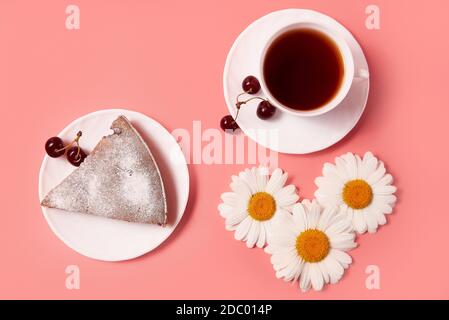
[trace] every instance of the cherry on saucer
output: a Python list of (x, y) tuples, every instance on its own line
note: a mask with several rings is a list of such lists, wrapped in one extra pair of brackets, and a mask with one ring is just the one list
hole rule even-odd
[(274, 116), (276, 112), (276, 108), (265, 99), (257, 96), (241, 101), (240, 97), (245, 94), (257, 94), (261, 88), (259, 80), (254, 76), (250, 75), (245, 77), (242, 83), (242, 88), (244, 92), (238, 95), (236, 99), (236, 105), (237, 111), (235, 119), (230, 115), (227, 115), (222, 118), (220, 122), (220, 127), (225, 131), (231, 130), (234, 131), (239, 128), (239, 127), (236, 121), (238, 117), (241, 106), (242, 106), (251, 101), (256, 100), (261, 100), (257, 107), (256, 114), (259, 118), (263, 120), (267, 120)]
[[(49, 138), (46, 143), (45, 146), (46, 153), (53, 158), (57, 158), (65, 154), (68, 162), (77, 167), (82, 163), (87, 156), (85, 152), (81, 148), (79, 144), (79, 140), (83, 132), (79, 131), (73, 141), (69, 144), (65, 146), (61, 138), (57, 137), (57, 136)], [(76, 146), (73, 145), (76, 144)]]

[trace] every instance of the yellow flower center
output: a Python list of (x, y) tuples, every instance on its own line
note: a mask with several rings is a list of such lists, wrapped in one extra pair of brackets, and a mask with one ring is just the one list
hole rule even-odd
[(275, 213), (276, 209), (276, 203), (274, 198), (269, 194), (265, 192), (258, 192), (253, 194), (249, 201), (248, 206), (248, 212), (251, 217), (256, 220), (261, 221), (265, 221), (271, 219)]
[(314, 263), (319, 262), (325, 258), (328, 254), (330, 249), (330, 244), (329, 239), (325, 233), (319, 230), (315, 229), (311, 229), (304, 231), (297, 237), (296, 244), (296, 249), (299, 256), (305, 261), (310, 263)]
[(370, 205), (373, 198), (373, 194), (371, 186), (365, 181), (360, 179), (355, 179), (357, 180), (352, 180), (346, 183), (343, 190), (343, 200), (350, 208), (357, 209), (362, 209)]

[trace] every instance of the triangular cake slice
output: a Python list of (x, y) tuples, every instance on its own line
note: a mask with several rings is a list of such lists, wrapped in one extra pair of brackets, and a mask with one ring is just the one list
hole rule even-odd
[(165, 224), (167, 217), (167, 206), (163, 183), (159, 170), (150, 150), (140, 135), (128, 120), (123, 116), (119, 116), (112, 124), (111, 129), (115, 132), (108, 136), (103, 137), (79, 167), (46, 195), (41, 204), (46, 207), (53, 208), (139, 223)]

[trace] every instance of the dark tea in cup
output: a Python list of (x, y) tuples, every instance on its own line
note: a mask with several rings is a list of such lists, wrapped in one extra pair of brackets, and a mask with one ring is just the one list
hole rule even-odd
[(334, 99), (340, 90), (344, 78), (345, 66), (342, 54), (334, 40), (321, 31), (310, 28), (297, 28), (285, 32), (276, 37), (267, 48), (263, 61), (262, 69), (264, 81), (268, 91), (279, 103), (288, 108), (299, 111), (311, 111), (326, 105)]

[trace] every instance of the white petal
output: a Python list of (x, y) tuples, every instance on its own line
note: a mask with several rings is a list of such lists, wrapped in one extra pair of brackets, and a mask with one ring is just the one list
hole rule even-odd
[(343, 183), (339, 181), (326, 181), (325, 183), (321, 183), (323, 184), (317, 189), (319, 194), (325, 196), (341, 195), (344, 187)]
[(272, 235), (276, 233), (277, 230), (278, 234), (282, 228), (281, 226), (273, 226), (273, 224), (271, 220), (266, 220), (268, 221), (264, 221), (265, 235), (266, 240), (265, 240), (268, 245), (271, 244)]
[(357, 161), (354, 155), (355, 154), (349, 153), (344, 154), (342, 157), (345, 161), (346, 172), (348, 173), (348, 177), (351, 179), (356, 179), (358, 176), (358, 166)]
[(383, 176), (385, 175), (386, 171), (385, 167), (384, 166), (382, 162), (378, 167), (372, 174), (367, 177), (365, 177), (365, 179), (370, 185), (374, 185), (378, 183)]
[(336, 260), (332, 256), (328, 255), (323, 261), (329, 274), (330, 278), (330, 283), (333, 284), (337, 283), (340, 280), (344, 273), (344, 269), (342, 265)]
[(225, 230), (230, 231), (235, 231), (237, 229), (238, 225), (229, 225), (225, 224)]
[(311, 280), (313, 288), (316, 291), (321, 291), (323, 287), (324, 283), (324, 280), (319, 268), (317, 264), (315, 263), (311, 264), (310, 263), (310, 268)]
[(338, 208), (339, 207), (333, 206), (335, 207), (325, 208), (323, 211), (319, 219), (318, 225), (318, 229), (321, 230), (325, 231), (332, 221), (337, 212)]
[(271, 245), (283, 247), (294, 247), (296, 242), (296, 238), (288, 232), (284, 233), (272, 233), (270, 236), (270, 240), (269, 244)]
[(301, 232), (307, 229), (308, 229), (308, 222), (305, 210), (302, 204), (298, 203), (292, 207), (292, 219), (298, 232)]
[(253, 182), (254, 180), (255, 188), (256, 192), (261, 192), (265, 191), (265, 186), (261, 187), (261, 181), (258, 169), (257, 167), (253, 167), (250, 171), (251, 178), (250, 178)]
[(295, 276), (299, 266), (299, 262), (298, 259), (294, 259), (293, 261), (284, 268), (276, 272), (276, 277), (279, 278), (284, 278), (286, 282), (287, 281), (291, 281)]
[(315, 182), (316, 186), (320, 188), (321, 186), (329, 181), (326, 177), (320, 176), (316, 178), (315, 177)]
[(275, 245), (271, 242), (273, 236), (280, 235), (278, 236), (283, 236), (283, 234), (284, 226), (278, 223), (274, 224), (273, 223), (273, 219), (269, 220), (263, 221), (263, 223), (265, 231), (265, 241), (267, 244), (271, 244)]
[(311, 287), (310, 270), (309, 272), (310, 265), (309, 263), (305, 263), (302, 270), (299, 283), (300, 283), (300, 287), (303, 292), (307, 292), (310, 288)]
[(238, 202), (237, 200), (237, 196), (235, 193), (231, 192), (226, 192), (221, 195), (221, 197), (222, 201), (226, 204), (232, 207), (233, 207), (237, 206)]
[(336, 157), (335, 159), (335, 163), (338, 171), (341, 176), (345, 177), (345, 180), (350, 180), (350, 175), (347, 171), (346, 165), (346, 161), (341, 157)]
[(310, 209), (308, 213), (308, 222), (309, 228), (313, 229), (317, 228), (320, 217), (321, 212), (321, 208), (316, 201), (313, 201), (310, 207)]
[(363, 159), (365, 161), (371, 159), (371, 158), (375, 158), (372, 152), (368, 151), (366, 152), (365, 153)]
[(296, 203), (299, 199), (299, 197), (296, 192), (296, 187), (293, 185), (288, 185), (277, 192), (274, 197), (275, 197), (276, 201), (276, 205), (285, 208), (287, 208), (291, 206)]
[(391, 185), (393, 182), (393, 178), (391, 174), (387, 174), (383, 176), (376, 184), (377, 185)]
[(354, 213), (354, 211), (353, 209), (348, 207), (346, 204), (341, 204), (340, 207), (339, 214), (344, 217), (344, 219), (352, 225), (352, 221)]
[(246, 239), (247, 236), (251, 226), (253, 219), (249, 216), (247, 216), (238, 226), (234, 234), (235, 239), (240, 241)]
[(355, 238), (355, 234), (352, 232), (343, 232), (338, 234), (328, 235), (328, 236), (331, 243), (336, 242), (347, 242), (345, 241), (353, 242)]
[(324, 177), (323, 176), (315, 178), (315, 183), (321, 191), (321, 193), (326, 194), (337, 194), (341, 193), (341, 191), (344, 185), (344, 183), (340, 177), (332, 176), (326, 176)]
[(394, 186), (390, 185), (379, 185), (381, 184), (377, 185), (373, 188), (373, 192), (376, 194), (381, 194), (386, 195), (395, 193), (397, 190), (398, 189)]
[(312, 202), (311, 201), (307, 199), (303, 199), (301, 203), (303, 205), (304, 209), (306, 212), (306, 216), (308, 219), (308, 214), (310, 211), (312, 206)]
[(305, 263), (299, 256), (298, 259), (298, 265), (295, 276), (293, 280), (295, 283), (298, 280), (302, 272), (302, 271)]
[(374, 173), (378, 166), (378, 162), (377, 158), (374, 157), (371, 152), (367, 152), (364, 156), (362, 162), (362, 172), (360, 173), (360, 177), (365, 178), (365, 179), (370, 176), (373, 172)]
[(257, 181), (256, 180), (252, 170), (248, 169), (243, 170), (245, 171), (240, 172), (239, 176), (247, 185), (250, 189), (252, 194), (259, 192), (257, 185)]
[(336, 249), (344, 251), (348, 251), (356, 247), (357, 245), (354, 241), (354, 237), (347, 234), (345, 236), (341, 236), (330, 241), (330, 244), (333, 249)]
[(218, 208), (220, 215), (224, 218), (226, 218), (229, 214), (233, 213), (233, 208), (230, 206), (224, 203), (220, 203), (218, 206)]
[(292, 215), (286, 210), (280, 208), (276, 210), (274, 216), (270, 219), (265, 222), (269, 222), (267, 228), (270, 232), (283, 234), (287, 234), (292, 236), (297, 234), (298, 231), (294, 223)]
[(265, 191), (268, 180), (268, 176), (269, 170), (267, 167), (261, 167), (259, 168), (255, 168), (254, 171), (258, 188), (258, 189), (260, 192)]
[(268, 243), (266, 247), (263, 249), (265, 253), (272, 255), (276, 252), (276, 247), (272, 245), (271, 245)]
[(242, 222), (248, 215), (247, 211), (245, 210), (243, 210), (239, 212), (233, 212), (227, 216), (225, 221), (226, 225), (236, 225)]
[(385, 216), (382, 212), (376, 212), (375, 214), (377, 222), (380, 225), (385, 225), (387, 222), (387, 220)]
[(253, 220), (249, 231), (246, 243), (248, 248), (253, 248), (259, 237), (260, 229), (260, 222), (255, 220)]
[(318, 203), (324, 207), (328, 207), (337, 206), (341, 205), (343, 202), (341, 195), (342, 194), (334, 195), (328, 195), (321, 193), (320, 189), (317, 189), (314, 194)]
[(373, 199), (373, 201), (371, 205), (372, 208), (378, 212), (380, 212), (386, 214), (391, 214), (393, 210), (392, 206), (380, 200), (383, 200), (381, 199)]
[(237, 179), (231, 183), (230, 186), (232, 191), (241, 197), (246, 197), (244, 198), (249, 199), (251, 196), (252, 195), (251, 190), (247, 184), (241, 179)]
[(357, 179), (365, 179), (365, 177), (362, 177), (363, 171), (363, 162), (359, 155), (355, 155), (357, 168)]
[(365, 220), (364, 216), (359, 210), (355, 210), (357, 211), (354, 211), (353, 220), (352, 219), (354, 228), (357, 232), (361, 234), (366, 232), (367, 230), (367, 224)]
[(270, 260), (275, 270), (279, 270), (286, 267), (287, 266), (293, 262), (297, 257), (296, 250), (292, 249), (290, 250), (285, 250), (274, 253), (271, 257)]
[(369, 208), (367, 208), (363, 210), (363, 215), (364, 213), (365, 220), (367, 223), (367, 228), (369, 233), (375, 233), (377, 230), (378, 225), (377, 222), (376, 216), (373, 214)]
[(390, 205), (395, 203), (397, 199), (395, 195), (382, 195), (374, 194), (373, 200), (376, 202), (380, 202), (388, 204), (390, 204)]
[(330, 282), (330, 278), (329, 273), (326, 266), (323, 262), (324, 261), (321, 261), (315, 264), (319, 267), (319, 268), (324, 280), (324, 283), (328, 283)]
[(342, 267), (346, 269), (352, 263), (352, 259), (350, 255), (343, 251), (334, 249), (331, 249), (330, 253), (331, 257), (338, 261), (342, 266)]
[(344, 172), (340, 172), (335, 165), (329, 163), (325, 163), (323, 166), (323, 171), (322, 169), (323, 176), (331, 181), (338, 181), (342, 183), (344, 183), (347, 179), (347, 178)]
[(264, 223), (260, 223), (260, 231), (258, 239), (256, 245), (259, 248), (263, 248), (266, 242), (266, 232), (265, 225)]
[(278, 169), (275, 169), (270, 178), (265, 188), (265, 192), (272, 194), (276, 193), (278, 191), (284, 186), (288, 176), (287, 172), (283, 174), (283, 173), (281, 169), (277, 168)]

